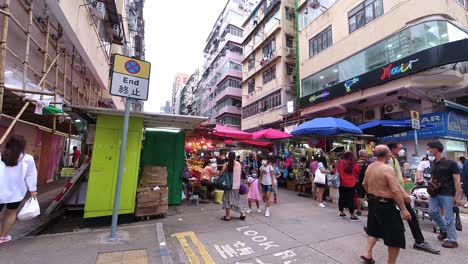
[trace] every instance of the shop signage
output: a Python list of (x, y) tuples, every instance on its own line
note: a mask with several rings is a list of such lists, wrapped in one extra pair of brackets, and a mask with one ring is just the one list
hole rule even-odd
[(151, 63), (144, 61), (135, 59), (118, 54), (113, 54), (113, 65), (111, 73), (111, 83), (110, 94), (116, 96), (131, 98), (141, 100), (147, 100), (148, 96), (150, 72)]
[(407, 70), (412, 70), (413, 66), (412, 68), (413, 63), (420, 61), (418, 60), (420, 59), (417, 59), (413, 60), (409, 60), (409, 62), (405, 64), (406, 63), (402, 63), (400, 66), (392, 67), (395, 65), (391, 63), (390, 64), (382, 68), (382, 73), (380, 77), (380, 80), (390, 79), (395, 76), (402, 73), (409, 71)]
[[(468, 116), (462, 115), (457, 114), (453, 112), (435, 112), (437, 113), (425, 114), (420, 116), (420, 123), (423, 125), (429, 125), (429, 127), (418, 130), (418, 138), (441, 138), (446, 137), (464, 140), (468, 140)], [(393, 136), (384, 137), (381, 139), (387, 141), (412, 140), (414, 137), (414, 132), (410, 130), (410, 132), (393, 135)], [(399, 119), (396, 121), (402, 121), (411, 122), (410, 116), (407, 118)]]
[(415, 111), (410, 111), (411, 121), (413, 130), (414, 129), (419, 130), (420, 128), (420, 117), (419, 112)]
[(468, 39), (465, 39), (448, 43), (424, 50), (391, 63), (385, 66), (363, 74), (311, 94), (304, 96), (300, 99), (300, 108), (304, 108), (316, 104), (353, 93), (362, 90), (366, 89), (419, 72), (436, 67), (462, 61), (468, 61)]

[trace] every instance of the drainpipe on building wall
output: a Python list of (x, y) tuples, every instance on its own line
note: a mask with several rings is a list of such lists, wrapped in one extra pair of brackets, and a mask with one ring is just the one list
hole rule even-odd
[(300, 104), (300, 73), (299, 46), (299, 21), (298, 0), (294, 0), (295, 19), (295, 23), (296, 51), (295, 49), (296, 55), (296, 104), (296, 108), (298, 112), (300, 108), (299, 102)]

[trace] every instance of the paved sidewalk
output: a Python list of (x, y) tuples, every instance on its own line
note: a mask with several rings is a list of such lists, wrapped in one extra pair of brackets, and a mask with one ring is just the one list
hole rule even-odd
[[(57, 194), (61, 191), (63, 187), (68, 180), (68, 178), (60, 178), (59, 180), (38, 188), (38, 199), (42, 213), (43, 213), (55, 198)], [(25, 221), (17, 221), (10, 233), (14, 240), (18, 239), (27, 235), (32, 231), (37, 228), (47, 223), (48, 219), (42, 216), (40, 216), (31, 220)], [(3, 213), (0, 213), (0, 223), (3, 219)], [(28, 198), (24, 199), (27, 200)]]
[(83, 230), (78, 232), (39, 236), (33, 237), (26, 237), (10, 243), (0, 245), (0, 263), (5, 264), (93, 264), (95, 263), (104, 264), (172, 264), (172, 262), (164, 259), (168, 254), (167, 248), (163, 248), (165, 241), (158, 240), (157, 223), (136, 223), (138, 224), (119, 226), (118, 233), (118, 242), (111, 242), (108, 240), (109, 234), (109, 228), (103, 229)]

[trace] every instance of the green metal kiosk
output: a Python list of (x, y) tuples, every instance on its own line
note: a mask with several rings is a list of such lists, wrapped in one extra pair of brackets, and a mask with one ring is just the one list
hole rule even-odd
[[(181, 175), (183, 163), (185, 131), (192, 129), (207, 119), (203, 117), (184, 116), (139, 112), (131, 112), (130, 115), (128, 136), (126, 150), (125, 163), (119, 207), (119, 214), (134, 214), (137, 187), (140, 169), (141, 165), (157, 165), (166, 166), (168, 170), (169, 201), (171, 205), (180, 204), (181, 190)], [(124, 112), (119, 110), (83, 107), (72, 107), (71, 111), (96, 123), (96, 128), (89, 174), (84, 212), (84, 218), (90, 218), (111, 216), (112, 214), (119, 159), (120, 144)], [(148, 141), (143, 143), (146, 136)], [(144, 159), (140, 159), (143, 153)]]

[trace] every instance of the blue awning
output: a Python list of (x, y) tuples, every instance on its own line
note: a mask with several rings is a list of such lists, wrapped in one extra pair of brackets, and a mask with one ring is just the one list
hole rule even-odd
[(441, 102), (443, 104), (448, 108), (450, 108), (456, 110), (462, 111), (468, 113), (468, 107), (465, 106), (457, 103), (445, 100), (442, 99)]
[[(366, 134), (373, 135), (377, 137), (381, 137), (393, 135), (406, 132), (413, 130), (411, 123), (403, 121), (389, 120), (376, 120), (357, 126)], [(427, 126), (421, 125), (421, 128), (425, 128)]]

